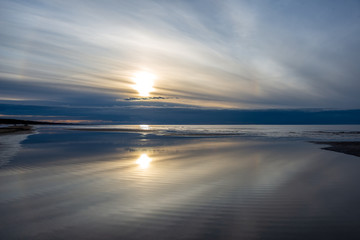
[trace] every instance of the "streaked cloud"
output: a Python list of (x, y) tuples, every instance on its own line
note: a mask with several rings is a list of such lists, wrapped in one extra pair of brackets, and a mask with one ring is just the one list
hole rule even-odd
[(147, 100), (159, 96), (171, 104), (181, 104), (208, 107), (245, 108), (283, 108), (316, 107), (359, 108), (360, 104), (358, 96), (360, 70), (357, 65), (359, 61), (360, 31), (359, 25), (360, 5), (358, 1), (249, 1), (147, 1), (143, 0), (125, 1), (55, 1), (1, 1), (0, 6), (0, 51), (2, 55), (0, 62), (0, 84), (8, 86), (0, 89), (0, 95), (5, 98), (24, 99), (36, 99), (45, 103), (50, 101), (83, 105), (120, 104), (116, 99), (135, 99), (140, 97), (133, 88), (131, 78), (135, 72), (150, 70), (157, 75), (152, 94)]
[[(178, 99), (180, 98), (168, 97), (164, 97), (158, 96), (156, 97), (133, 97), (124, 99), (124, 100), (129, 101), (142, 101), (157, 100), (163, 100), (174, 99)], [(121, 101), (119, 98), (117, 101)]]

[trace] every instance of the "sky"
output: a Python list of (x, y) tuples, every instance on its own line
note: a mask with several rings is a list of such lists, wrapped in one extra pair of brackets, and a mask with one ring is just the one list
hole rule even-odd
[(80, 1), (55, 0), (34, 1), (0, 0), (0, 102), (6, 103), (57, 106), (97, 107), (104, 106), (124, 107), (128, 109), (151, 108), (264, 109), (297, 109), (310, 108), (333, 109), (360, 109), (360, 69), (360, 1), (306, 0), (302, 1), (282, 0), (222, 1), (184, 0), (178, 1), (124, 0)]

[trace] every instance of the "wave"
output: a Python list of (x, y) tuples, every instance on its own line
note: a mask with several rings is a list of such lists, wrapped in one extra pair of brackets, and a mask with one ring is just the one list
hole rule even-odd
[(230, 136), (253, 137), (284, 138), (298, 139), (323, 140), (360, 140), (360, 126), (356, 125), (329, 125), (325, 126), (315, 125), (307, 126), (309, 125), (253, 125), (249, 126), (239, 125), (95, 125), (78, 128), (78, 127), (69, 128), (73, 130), (91, 131), (114, 132), (136, 133), (145, 134), (152, 134), (162, 136), (176, 136), (203, 137)]

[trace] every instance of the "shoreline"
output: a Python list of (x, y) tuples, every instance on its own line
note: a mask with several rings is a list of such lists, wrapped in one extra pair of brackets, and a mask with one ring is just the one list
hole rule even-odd
[[(360, 158), (360, 141), (308, 141), (311, 143), (321, 145), (329, 145), (324, 147), (320, 147), (320, 149), (341, 153), (355, 156)], [(136, 133), (145, 134), (143, 133), (151, 134), (157, 132), (156, 130), (140, 129), (127, 129), (105, 128), (69, 128), (66, 130), (85, 131), (96, 132), (94, 131), (103, 132), (123, 132)], [(32, 126), (9, 126), (7, 127), (0, 127), (0, 135), (24, 133), (32, 132), (34, 130)], [(205, 136), (203, 135), (210, 136), (238, 136), (237, 134), (227, 133), (219, 133), (207, 134), (199, 133), (191, 134), (174, 133), (170, 134), (163, 134), (170, 136), (177, 136), (181, 137), (186, 136)]]
[(235, 133), (187, 133), (183, 133), (179, 132), (179, 133), (168, 132), (160, 130), (137, 129), (113, 128), (67, 128), (67, 130), (83, 131), (96, 132), (111, 132), (130, 133), (134, 133), (145, 134), (143, 133), (150, 134), (157, 134), (163, 136), (177, 136), (181, 137), (188, 136), (209, 136), (207, 137), (216, 136), (242, 136), (241, 134)]
[(10, 126), (8, 127), (0, 127), (0, 135), (10, 134), (17, 133), (24, 133), (33, 131), (33, 127), (29, 126)]

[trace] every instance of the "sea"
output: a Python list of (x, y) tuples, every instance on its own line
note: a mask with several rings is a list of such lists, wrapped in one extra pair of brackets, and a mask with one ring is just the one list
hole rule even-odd
[(360, 125), (148, 125), (137, 125), (88, 125), (40, 126), (30, 133), (6, 134), (0, 135), (0, 239), (360, 239), (360, 187), (360, 157), (324, 150), (325, 144), (314, 144), (313, 141), (360, 141)]

